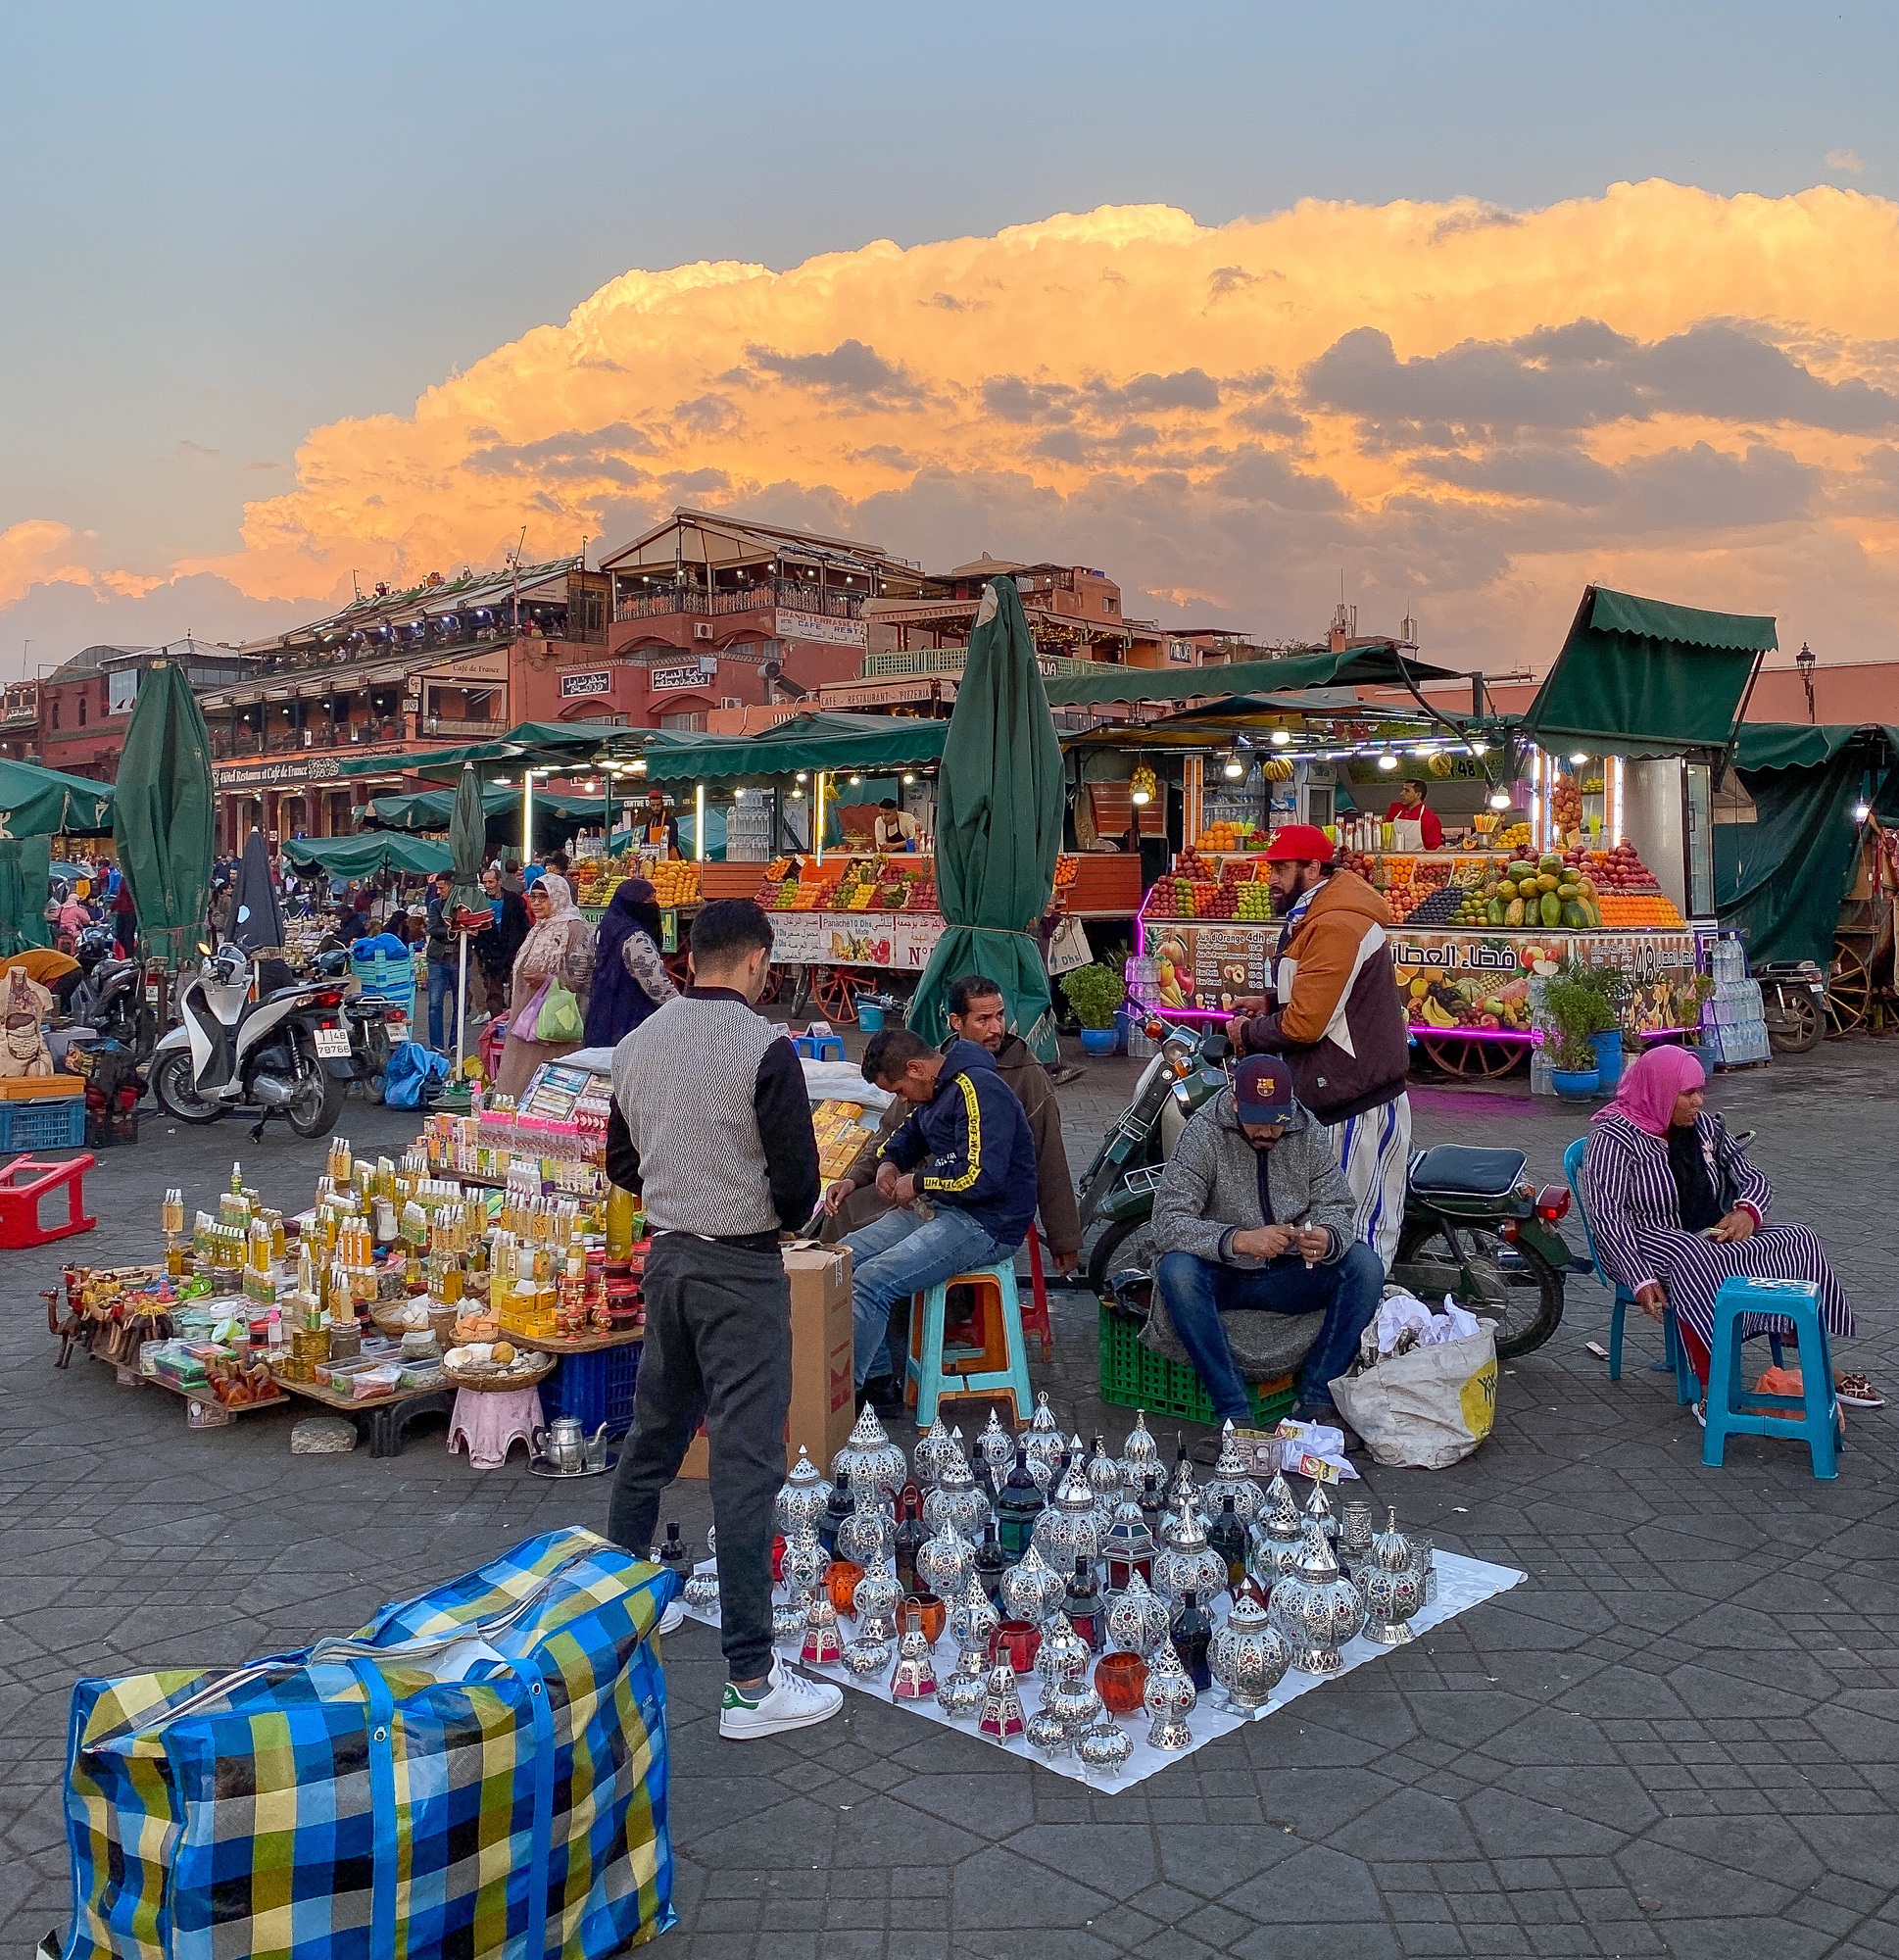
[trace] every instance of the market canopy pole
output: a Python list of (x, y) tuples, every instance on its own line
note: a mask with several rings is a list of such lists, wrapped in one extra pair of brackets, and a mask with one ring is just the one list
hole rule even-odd
[(175, 969), (195, 947), (206, 913), (213, 856), (213, 783), (206, 721), (182, 669), (172, 662), (156, 662), (143, 676), (122, 754), (115, 794), (113, 832), (122, 874), (131, 889), (140, 933), (163, 964)]
[(942, 911), (948, 923), (910, 1004), (908, 1025), (935, 1043), (947, 1034), (946, 998), (950, 979), (979, 971), (1002, 988), (1012, 1028), (1023, 1034), (1039, 1060), (1054, 1060), (1057, 1053), (1047, 970), (1036, 928), (1051, 898), (1063, 816), (1063, 760), (1018, 589), (1010, 577), (990, 580), (971, 634), (965, 667), (945, 742), (939, 781), (935, 869)]

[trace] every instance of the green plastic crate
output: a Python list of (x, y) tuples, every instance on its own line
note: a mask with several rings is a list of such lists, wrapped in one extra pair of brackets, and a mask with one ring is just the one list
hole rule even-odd
[[(1194, 1370), (1152, 1350), (1140, 1342), (1140, 1324), (1103, 1306), (1099, 1310), (1099, 1393), (1103, 1402), (1208, 1425), (1216, 1421), (1213, 1405)], [(1258, 1428), (1273, 1427), (1291, 1410), (1296, 1398), (1291, 1375), (1248, 1387)]]

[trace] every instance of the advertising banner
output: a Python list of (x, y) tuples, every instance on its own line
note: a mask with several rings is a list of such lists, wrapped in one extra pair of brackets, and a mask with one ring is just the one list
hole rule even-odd
[(774, 938), (773, 961), (785, 964), (859, 965), (921, 973), (947, 926), (941, 914), (839, 911), (771, 913)]

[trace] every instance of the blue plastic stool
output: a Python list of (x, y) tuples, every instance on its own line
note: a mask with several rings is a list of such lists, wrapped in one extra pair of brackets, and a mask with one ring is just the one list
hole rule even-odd
[[(1835, 1397), (1828, 1338), (1819, 1307), (1819, 1289), (1814, 1283), (1738, 1277), (1724, 1280), (1714, 1302), (1709, 1385), (1702, 1459), (1705, 1466), (1720, 1467), (1729, 1435), (1748, 1435), (1806, 1441), (1815, 1478), (1827, 1481), (1837, 1476), (1837, 1452), (1843, 1442), (1843, 1426)], [(1792, 1321), (1798, 1334), (1803, 1389), (1799, 1397), (1747, 1390), (1741, 1372), (1742, 1320), (1749, 1313), (1776, 1315)]]
[[(1009, 1393), (1013, 1396), (1018, 1423), (1026, 1420), (1033, 1406), (1027, 1364), (1027, 1353), (1013, 1261), (1008, 1260), (959, 1273), (922, 1292), (920, 1314), (912, 1301), (912, 1330), (905, 1369), (905, 1391), (915, 1393), (917, 1426), (926, 1428), (936, 1419), (940, 1397), (946, 1391), (960, 1394)], [(1000, 1328), (993, 1325), (978, 1361), (989, 1364), (969, 1373), (946, 1368), (944, 1352), (949, 1290), (958, 1285), (993, 1286)]]
[(802, 1057), (815, 1060), (834, 1059), (842, 1061), (846, 1058), (843, 1040), (835, 1035), (812, 1036), (807, 1034), (793, 1037), (795, 1049)]

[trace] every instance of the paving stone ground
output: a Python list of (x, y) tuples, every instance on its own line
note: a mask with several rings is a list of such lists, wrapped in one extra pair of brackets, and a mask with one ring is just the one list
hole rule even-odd
[[(1795, 1449), (1742, 1441), (1711, 1471), (1639, 1319), (1621, 1383), (1583, 1348), (1606, 1331), (1607, 1299), (1591, 1280), (1572, 1277), (1566, 1321), (1548, 1347), (1505, 1372), (1494, 1438), (1470, 1461), (1436, 1475), (1369, 1470), (1370, 1491), (1441, 1544), (1524, 1568), (1520, 1588), (1123, 1793), (1092, 1791), (857, 1694), (828, 1725), (766, 1744), (721, 1744), (712, 1716), (721, 1671), (713, 1634), (691, 1625), (668, 1644), (678, 1926), (663, 1948), (706, 1960), (1091, 1960), (1111, 1955), (1228, 1956), (1669, 1955), (1683, 1960), (1894, 1960), (1899, 1937), (1899, 1411), (1854, 1418), (1839, 1480), (1818, 1485)], [(0, 1364), (0, 1908), (12, 1953), (69, 1915), (59, 1792), (69, 1691), (76, 1675), (233, 1663), (333, 1632), (540, 1529), (603, 1517), (605, 1491), (470, 1471), (427, 1433), (397, 1459), (290, 1457), (286, 1413), (187, 1434), (177, 1402), (82, 1357), (56, 1373), (37, 1290), (56, 1279), (59, 1250), (4, 1255)], [(1861, 1040), (1718, 1082), (1715, 1095), (1778, 1184), (1777, 1215), (1810, 1220), (1827, 1241), (1861, 1319), (1840, 1359), (1899, 1388), (1892, 1165), (1899, 1160), (1899, 1048)], [(304, 1202), (323, 1149), (277, 1135), (254, 1148), (236, 1124), (190, 1132), (149, 1117), (139, 1146), (104, 1156), (88, 1185), (101, 1227), (69, 1250), (99, 1263), (150, 1256), (164, 1185), (206, 1202), (238, 1154), (269, 1202)], [(1551, 1180), (1578, 1117), (1521, 1095), (1427, 1088), (1415, 1095), (1418, 1139), (1519, 1143)], [(1067, 1427), (1119, 1440), (1130, 1418), (1096, 1399), (1093, 1300), (1056, 1295), (1057, 1359), (1038, 1376)], [(1125, 1098), (1134, 1066), (1110, 1061), (1062, 1093), (1077, 1167)], [(344, 1125), (362, 1150), (399, 1148), (414, 1119), (352, 1104)], [(703, 1486), (681, 1485), (670, 1510), (695, 1535), (708, 1522)]]

